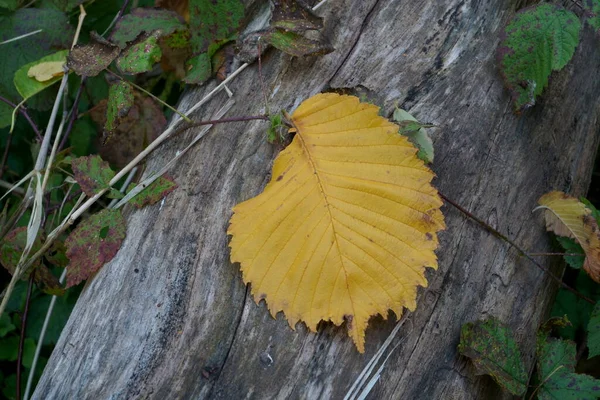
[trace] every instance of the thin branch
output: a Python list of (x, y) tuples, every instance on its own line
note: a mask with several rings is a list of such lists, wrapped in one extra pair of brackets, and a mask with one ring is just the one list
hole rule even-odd
[(2, 188), (13, 190), (11, 191), (18, 195), (23, 196), (25, 195), (25, 190), (19, 187), (14, 188), (14, 184), (12, 184), (6, 181), (2, 180), (0, 180), (0, 187), (4, 187)]
[(82, 92), (85, 86), (87, 79), (85, 76), (81, 78), (81, 82), (77, 92), (76, 93), (74, 101), (69, 114), (69, 122), (67, 128), (63, 137), (60, 144), (59, 150), (65, 149), (64, 148), (72, 130), (75, 121), (78, 117), (78, 108)]
[(480, 219), (453, 201), (448, 198), (440, 192), (438, 192), (443, 199), (461, 212), (469, 218), (476, 222), (490, 233), (511, 246), (518, 251), (521, 256), (525, 257), (556, 282), (563, 288), (571, 292), (582, 299), (592, 304), (596, 302), (587, 297), (564, 283), (561, 279), (557, 277), (546, 267), (541, 264), (510, 239), (489, 225), (484, 221)]
[(529, 255), (533, 257), (542, 256), (576, 256), (585, 257), (585, 254), (579, 253), (565, 253), (555, 252), (551, 252), (543, 253), (545, 252), (542, 252), (538, 253), (528, 253)]
[(104, 37), (122, 17), (128, 5), (129, 1), (130, 0), (125, 0), (121, 8), (115, 17), (111, 22), (107, 28), (102, 34), (101, 36)]
[(196, 127), (207, 125), (211, 125), (224, 123), (243, 122), (247, 121), (260, 120), (269, 121), (269, 117), (266, 115), (260, 115), (256, 116), (235, 117), (212, 120), (205, 121), (193, 122), (182, 127), (173, 133), (173, 137), (189, 129)]
[(32, 272), (30, 276), (29, 280), (24, 311), (21, 320), (21, 328), (19, 344), (18, 352), (17, 365), (16, 388), (16, 398), (21, 399), (21, 368), (24, 346), (27, 322), (27, 318), (31, 299), (31, 295), (34, 278), (34, 273)]

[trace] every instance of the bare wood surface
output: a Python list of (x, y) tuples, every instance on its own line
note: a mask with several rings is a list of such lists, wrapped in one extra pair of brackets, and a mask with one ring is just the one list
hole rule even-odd
[[(341, 398), (394, 326), (396, 319), (373, 318), (367, 331), (365, 355), (357, 352), (344, 329), (325, 324), (315, 334), (299, 323), (293, 332), (282, 315), (271, 319), (264, 303), (256, 306), (242, 280), (238, 265), (229, 264), (226, 229), (233, 205), (258, 193), (267, 182), (271, 161), (280, 149), (265, 142), (265, 123), (258, 121), (217, 126), (172, 172), (180, 187), (160, 205), (129, 213), (126, 241), (115, 259), (103, 268), (82, 295), (45, 370), (33, 398), (42, 399), (208, 398), (212, 399)], [(438, 177), (434, 184), (444, 193), (531, 251), (538, 252), (550, 249), (540, 216), (530, 214), (538, 198), (547, 191), (559, 189), (578, 196), (586, 193), (600, 134), (600, 51), (591, 32), (586, 31), (574, 59), (563, 72), (553, 74), (550, 86), (537, 105), (523, 116), (514, 115), (494, 62), (499, 30), (514, 11), (508, 1), (437, 0), (433, 1), (331, 0), (318, 11), (326, 21), (326, 32), (337, 51), (321, 58), (298, 59), (270, 50), (262, 61), (271, 110), (293, 110), (304, 98), (330, 88), (357, 88), (382, 106), (384, 115), (390, 115), (396, 102), (425, 122), (441, 126), (433, 131), (436, 159), (433, 168)], [(533, 362), (534, 332), (547, 313), (557, 286), (537, 268), (449, 206), (445, 207), (448, 229), (440, 235), (440, 270), (428, 272), (430, 287), (420, 290), (417, 309), (400, 329), (399, 342), (370, 398), (445, 399), (508, 398), (486, 377), (475, 377), (469, 363), (456, 352), (461, 324), (494, 315), (514, 327), (530, 368)], [(227, 116), (255, 115), (263, 111), (257, 68), (254, 64), (230, 85), (237, 103)], [(159, 150), (149, 163), (149, 170), (157, 170), (194, 134), (189, 132)], [(210, 119), (227, 98), (221, 93), (193, 118)], [(214, 84), (187, 93), (180, 108), (186, 109), (211, 88)], [(540, 260), (557, 271), (560, 267), (556, 257)]]

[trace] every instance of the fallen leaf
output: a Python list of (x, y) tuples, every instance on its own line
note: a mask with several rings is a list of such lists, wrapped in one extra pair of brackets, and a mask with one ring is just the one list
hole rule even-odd
[(67, 289), (87, 279), (113, 258), (117, 253), (125, 237), (126, 229), (126, 222), (119, 210), (105, 209), (83, 221), (74, 229), (66, 240), (65, 244), (70, 262), (67, 268)]
[(68, 57), (67, 66), (81, 76), (93, 77), (97, 75), (111, 64), (114, 59), (120, 54), (120, 48), (116, 45), (106, 40), (95, 32), (91, 32), (90, 43), (83, 45), (76, 45), (70, 52)]
[(427, 163), (433, 163), (434, 159), (434, 152), (433, 143), (431, 139), (424, 128), (427, 127), (432, 127), (432, 125), (422, 124), (409, 113), (397, 107), (393, 115), (393, 120), (400, 123), (400, 133), (406, 136), (419, 150), (417, 154), (418, 157)]
[(519, 396), (523, 395), (527, 389), (527, 384), (529, 377), (521, 354), (512, 333), (508, 327), (495, 318), (490, 318), (485, 320), (464, 324), (461, 330), (460, 342), (458, 349), (461, 354), (471, 359), (479, 374), (488, 374), (502, 387), (514, 395)]
[(241, 38), (238, 42), (238, 58), (245, 62), (252, 62), (258, 57), (259, 41), (263, 44), (260, 48), (262, 54), (270, 44), (279, 50), (296, 57), (311, 56), (316, 56), (328, 54), (335, 50), (322, 35), (319, 39), (309, 39), (297, 33), (276, 29), (268, 28), (270, 29), (252, 32)]
[[(99, 156), (94, 155), (76, 158), (71, 162), (74, 178), (81, 187), (82, 191), (89, 197), (93, 197), (101, 191), (110, 187), (109, 182), (116, 175), (110, 167), (108, 163)], [(110, 188), (109, 197), (118, 198), (123, 196), (116, 189)]]
[(120, 81), (110, 86), (109, 91), (106, 113), (106, 121), (104, 126), (105, 130), (105, 141), (109, 140), (112, 134), (120, 123), (123, 118), (128, 115), (130, 109), (134, 102), (134, 94), (132, 86), (128, 83), (124, 81)]
[(117, 66), (121, 72), (129, 74), (137, 74), (150, 71), (153, 67), (162, 57), (162, 52), (156, 37), (151, 36), (137, 43), (130, 45), (117, 59)]
[[(170, 176), (161, 176), (146, 188), (144, 189), (129, 201), (134, 206), (139, 209), (149, 205), (152, 205), (160, 201), (170, 193), (177, 188), (177, 184)], [(133, 184), (128, 188), (128, 192), (134, 189), (137, 185)]]
[(417, 287), (428, 285), (424, 273), (427, 267), (437, 268), (437, 259), (434, 251), (438, 245), (437, 232), (445, 228), (439, 195), (430, 183), (434, 175), (416, 155), (417, 149), (398, 133), (398, 126), (377, 115), (379, 107), (362, 103), (355, 97), (329, 93), (315, 95), (302, 103), (291, 117), (296, 133), (291, 144), (279, 154), (273, 165), (272, 178), (262, 194), (234, 207), (229, 229), (232, 262), (240, 262), (244, 281), (252, 283), (252, 293), (256, 301), (266, 300), (272, 315), (283, 310), (291, 327), (301, 320), (313, 331), (321, 320), (330, 320), (338, 326), (346, 320), (348, 332), (360, 352), (364, 352), (365, 331), (370, 317), (378, 313), (385, 316), (390, 308), (400, 318), (404, 307), (415, 310)]
[(323, 28), (323, 19), (315, 15), (309, 7), (298, 1), (294, 0), (273, 0), (273, 7), (274, 5), (270, 26), (276, 28), (299, 33), (304, 32), (307, 30), (318, 30)]
[(136, 8), (119, 20), (111, 34), (110, 40), (122, 49), (126, 48), (128, 44), (136, 39), (141, 33), (145, 32), (149, 34), (155, 33), (156, 37), (160, 37), (172, 34), (175, 31), (187, 29), (185, 22), (182, 17), (173, 11), (161, 9), (145, 8)]
[(541, 208), (546, 209), (545, 216), (547, 230), (553, 232), (559, 236), (569, 237), (577, 240), (586, 254), (585, 261), (583, 265), (584, 269), (593, 280), (600, 283), (600, 230), (597, 222), (592, 215), (592, 211), (577, 199), (558, 191), (553, 191), (542, 196), (538, 201), (539, 206), (534, 211)]
[(44, 82), (57, 77), (62, 77), (64, 74), (64, 69), (65, 61), (50, 61), (48, 62), (44, 62), (31, 67), (27, 73), (28, 77), (32, 77), (40, 82)]

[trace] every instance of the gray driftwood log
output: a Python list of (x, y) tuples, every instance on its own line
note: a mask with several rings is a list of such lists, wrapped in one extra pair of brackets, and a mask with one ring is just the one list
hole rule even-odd
[[(364, 366), (392, 330), (397, 318), (373, 318), (366, 333), (366, 354), (359, 354), (343, 328), (324, 323), (315, 334), (299, 323), (293, 332), (281, 313), (273, 320), (264, 303), (256, 305), (242, 281), (239, 266), (230, 264), (226, 230), (233, 205), (259, 193), (268, 180), (271, 163), (280, 148), (266, 143), (264, 122), (246, 122), (217, 126), (172, 172), (180, 187), (161, 204), (129, 213), (127, 239), (115, 259), (104, 267), (83, 293), (35, 391), (34, 399), (68, 399), (189, 398), (232, 399), (342, 398)], [(263, 73), (271, 109), (292, 110), (308, 96), (337, 87), (364, 91), (390, 115), (396, 102), (422, 120), (440, 126), (433, 131), (436, 158), (433, 168), (438, 177), (433, 183), (444, 193), (531, 251), (549, 251), (550, 243), (540, 216), (530, 213), (544, 192), (559, 189), (578, 196), (586, 193), (600, 133), (600, 48), (592, 32), (586, 29), (573, 61), (562, 72), (553, 74), (549, 88), (537, 104), (523, 116), (515, 115), (495, 64), (495, 52), (501, 27), (514, 12), (514, 2), (506, 0), (435, 0), (423, 1), (331, 0), (319, 10), (326, 23), (325, 33), (337, 49), (332, 55), (300, 60), (272, 50), (263, 57)], [(428, 272), (429, 287), (420, 290), (417, 309), (400, 330), (397, 347), (371, 394), (373, 399), (476, 399), (507, 398), (488, 377), (476, 377), (469, 361), (456, 354), (461, 324), (493, 315), (513, 326), (530, 369), (533, 365), (534, 331), (546, 316), (558, 286), (527, 260), (452, 208), (445, 206), (448, 229), (441, 234), (440, 270)], [(230, 84), (237, 102), (227, 117), (262, 113), (263, 104), (256, 64), (251, 66)], [(151, 157), (148, 170), (158, 170), (195, 132), (189, 132), (168, 143)], [(193, 118), (210, 119), (227, 98), (223, 92)], [(190, 91), (181, 102), (184, 110), (214, 87), (214, 83)], [(556, 258), (540, 260), (559, 274), (561, 265)]]

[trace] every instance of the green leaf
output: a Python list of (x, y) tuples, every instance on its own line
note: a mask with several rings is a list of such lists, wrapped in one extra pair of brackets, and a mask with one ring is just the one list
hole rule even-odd
[(27, 337), (29, 338), (25, 338), (23, 346), (22, 366), (28, 369), (31, 368), (36, 348), (36, 345), (34, 339)]
[(175, 31), (187, 29), (185, 22), (176, 12), (163, 9), (139, 8), (134, 8), (130, 14), (124, 16), (115, 26), (110, 38), (112, 42), (116, 44), (122, 49), (126, 48), (128, 43), (133, 41), (143, 32), (150, 34), (156, 31), (160, 31), (159, 37), (169, 35)]
[[(99, 156), (95, 155), (76, 158), (71, 163), (75, 179), (79, 184), (86, 195), (92, 197), (104, 189), (109, 188), (110, 181), (115, 175), (114, 171), (110, 168), (109, 164)], [(111, 193), (116, 190), (111, 188)]]
[(587, 21), (592, 27), (598, 31), (600, 31), (600, 0), (583, 0), (581, 3), (585, 11), (584, 15), (585, 15)]
[(39, 81), (34, 77), (30, 77), (30, 68), (49, 62), (61, 62), (65, 63), (68, 50), (63, 50), (56, 53), (43, 57), (36, 61), (27, 64), (17, 70), (14, 76), (14, 84), (23, 99), (28, 99), (33, 96), (62, 79), (62, 74), (56, 76), (44, 81)]
[(567, 263), (571, 268), (580, 269), (582, 268), (585, 260), (585, 254), (581, 246), (576, 240), (567, 237), (557, 236), (556, 237), (557, 240), (563, 248), (565, 253), (576, 254), (581, 254), (581, 256), (564, 256), (564, 258)]
[(596, 209), (596, 207), (588, 200), (582, 197), (581, 196), (580, 201), (592, 212), (592, 216), (597, 220), (598, 224), (600, 224), (600, 211)]
[(0, 340), (0, 360), (12, 361), (16, 361), (18, 356), (19, 336), (15, 336), (11, 335), (10, 337), (4, 338)]
[(18, 8), (18, 0), (0, 0), (0, 7), (9, 9), (10, 10), (14, 10)]
[(432, 125), (424, 125), (419, 122), (409, 113), (397, 107), (393, 115), (393, 120), (400, 123), (400, 134), (406, 136), (409, 140), (418, 150), (417, 156), (427, 163), (432, 163), (434, 160), (434, 152), (433, 143), (431, 139), (424, 128), (425, 127), (429, 127)]
[(4, 337), (9, 333), (15, 330), (16, 326), (12, 324), (11, 320), (7, 312), (4, 312), (0, 317), (0, 337)]
[(188, 83), (202, 83), (212, 75), (211, 59), (220, 48), (237, 37), (237, 31), (244, 15), (244, 5), (238, 0), (190, 0), (189, 6), (190, 22), (190, 31), (192, 35), (190, 41), (193, 50), (197, 55), (186, 62), (187, 72), (184, 81)]
[(575, 400), (594, 399), (600, 396), (600, 381), (588, 375), (574, 373), (576, 361), (576, 350), (575, 343), (570, 341), (552, 338), (548, 338), (545, 334), (539, 334), (537, 346), (538, 370), (538, 376), (541, 383), (538, 389), (538, 399), (543, 400), (558, 400), (571, 399)]
[[(161, 176), (149, 186), (143, 190), (129, 201), (133, 205), (137, 208), (140, 208), (157, 203), (165, 197), (171, 192), (177, 188), (178, 186), (172, 178), (168, 176)], [(129, 190), (133, 190), (136, 185), (132, 185)]]
[(275, 28), (282, 29), (286, 31), (300, 32), (304, 32), (308, 30), (318, 30), (323, 28), (323, 19), (315, 15), (310, 8), (306, 6), (302, 3), (295, 0), (274, 0), (273, 3), (274, 6), (271, 19), (270, 26)]
[[(4, 238), (0, 246), (0, 262), (12, 275), (21, 257), (27, 241), (27, 227), (18, 227), (9, 232)], [(42, 244), (40, 236), (39, 234), (30, 250), (30, 254), (33, 254), (39, 250)], [(37, 268), (40, 264), (39, 260), (34, 263), (34, 267)]]
[(103, 70), (108, 67), (111, 63), (120, 53), (120, 48), (106, 40), (92, 31), (90, 43), (83, 45), (76, 45), (71, 51), (67, 59), (67, 66), (81, 76), (93, 77), (97, 75)]
[(46, 0), (53, 4), (57, 9), (67, 12), (70, 11), (75, 8), (80, 4), (84, 3), (85, 0)]
[(151, 36), (143, 41), (133, 45), (126, 49), (117, 59), (117, 66), (122, 73), (137, 74), (150, 71), (153, 67), (162, 57), (162, 52), (156, 37)]
[(547, 84), (551, 72), (562, 69), (571, 59), (578, 44), (581, 25), (578, 18), (574, 13), (559, 6), (545, 3), (540, 5), (526, 8), (518, 12), (511, 20), (506, 27), (498, 51), (500, 67), (505, 83), (511, 94), (515, 110), (519, 112), (534, 105), (536, 97), (540, 95)]
[(600, 355), (600, 302), (597, 302), (593, 310), (587, 327), (588, 337), (589, 358), (596, 357), (594, 356)]
[(244, 48), (253, 47), (255, 53), (258, 45), (258, 40), (262, 40), (266, 43), (271, 45), (279, 50), (296, 57), (324, 55), (332, 52), (334, 49), (325, 39), (317, 40), (310, 39), (294, 32), (288, 31), (268, 29), (270, 30), (254, 32), (248, 35), (244, 39), (245, 43), (242, 45)]
[[(1, 46), (0, 67), (0, 94), (16, 104), (20, 102), (20, 97), (13, 83), (13, 78), (16, 71), (22, 66), (39, 59), (44, 56), (69, 47), (71, 43), (73, 32), (66, 15), (56, 10), (32, 8), (22, 8), (15, 12), (0, 17), (0, 42), (40, 29), (44, 31)], [(43, 93), (27, 105), (31, 108), (50, 109), (55, 95)], [(0, 129), (10, 124), (12, 109), (4, 103), (0, 103)]]
[[(118, 251), (125, 237), (126, 229), (126, 224), (124, 219), (119, 210), (112, 210), (106, 209), (98, 213), (81, 222), (65, 241), (67, 249), (67, 255), (71, 261), (67, 269), (67, 287), (71, 287), (88, 278), (114, 257)], [(108, 231), (104, 240), (100, 236), (100, 232), (106, 227), (108, 227)]]
[(485, 320), (464, 324), (461, 330), (461, 337), (458, 349), (461, 354), (472, 359), (475, 366), (480, 374), (489, 374), (501, 386), (515, 395), (523, 395), (527, 389), (528, 375), (520, 352), (509, 328), (493, 317)]
[(121, 120), (126, 117), (130, 109), (134, 102), (134, 97), (133, 88), (127, 82), (119, 81), (119, 82), (110, 86), (109, 91), (108, 101), (106, 115), (105, 131), (108, 139), (117, 128)]

